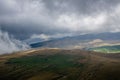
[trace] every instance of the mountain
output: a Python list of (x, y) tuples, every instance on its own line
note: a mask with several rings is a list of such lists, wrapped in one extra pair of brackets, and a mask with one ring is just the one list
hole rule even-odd
[(45, 49), (34, 49), (26, 51), (20, 52), (15, 53), (11, 54), (0, 55), (0, 80), (119, 80), (120, 78), (119, 73), (120, 75), (120, 54), (105, 54), (101, 53), (101, 54), (94, 52), (88, 51), (84, 51), (76, 49), (72, 50), (58, 49), (54, 48), (48, 49), (43, 48)]
[[(105, 44), (110, 44), (108, 45), (116, 44), (120, 43), (120, 36), (119, 38), (120, 34), (120, 33), (100, 33), (98, 34), (89, 34), (81, 35), (77, 36), (67, 37), (62, 38), (54, 39), (47, 41), (40, 42), (32, 43), (29, 45), (33, 48), (41, 47), (45, 47), (60, 48), (68, 48), (72, 49), (73, 48), (80, 48), (80, 49), (88, 47), (93, 47), (98, 45), (95, 45), (94, 44), (100, 43), (100, 44), (99, 45), (101, 44), (101, 46)], [(95, 43), (93, 44), (90, 44), (90, 42), (98, 40), (103, 41), (101, 43), (100, 42), (95, 42), (97, 43), (93, 42)]]
[(31, 38), (33, 39), (28, 39), (23, 42), (26, 42), (28, 44), (32, 44), (40, 42), (44, 42), (46, 40), (39, 38)]

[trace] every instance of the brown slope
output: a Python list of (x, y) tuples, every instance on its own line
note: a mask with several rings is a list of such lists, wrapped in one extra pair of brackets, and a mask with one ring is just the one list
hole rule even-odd
[[(78, 49), (74, 50), (65, 50), (57, 49), (53, 48), (55, 49), (40, 49), (25, 51), (11, 54), (3, 55), (0, 56), (0, 75), (3, 77), (0, 77), (1, 80), (6, 80), (4, 79), (13, 80), (120, 80), (120, 58), (119, 54), (105, 54), (92, 52), (79, 50)], [(70, 70), (71, 73), (60, 76), (62, 75), (57, 73), (52, 72), (48, 72), (44, 71), (42, 73), (39, 71), (34, 72), (33, 74), (27, 70), (25, 69), (18, 69), (16, 68), (14, 73), (20, 74), (20, 73), (22, 74), (18, 76), (15, 74), (11, 76), (10, 77), (8, 73), (13, 72), (13, 68), (14, 64), (11, 65), (10, 63), (10, 66), (8, 62), (6, 65), (6, 61), (7, 63), (9, 59), (14, 58), (24, 57), (35, 56), (44, 55), (51, 56), (49, 55), (54, 55), (56, 54), (60, 54), (75, 55), (79, 57), (84, 56), (82, 57), (86, 57), (82, 59), (76, 59), (76, 63), (77, 62), (81, 64), (84, 64), (84, 67), (82, 68), (74, 68)], [(25, 72), (23, 75), (22, 71), (23, 71)], [(34, 68), (33, 70), (35, 71), (36, 69)], [(27, 73), (26, 73), (25, 71), (27, 71)], [(16, 75), (17, 77), (17, 78), (15, 77)]]

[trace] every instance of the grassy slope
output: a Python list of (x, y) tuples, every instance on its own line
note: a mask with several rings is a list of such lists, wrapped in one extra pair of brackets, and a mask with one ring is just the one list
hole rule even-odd
[[(119, 80), (120, 78), (119, 76), (120, 72), (120, 62), (118, 54), (117, 54), (108, 55), (91, 52), (89, 52), (78, 50), (68, 50), (50, 49), (40, 49), (36, 50), (33, 50), (24, 52), (20, 52), (15, 54), (7, 55), (1, 55), (0, 58), (0, 80)], [(116, 55), (117, 55), (117, 59), (116, 56)]]
[(93, 48), (89, 49), (92, 50), (96, 52), (111, 53), (120, 53), (120, 45), (117, 45), (113, 46), (105, 46)]

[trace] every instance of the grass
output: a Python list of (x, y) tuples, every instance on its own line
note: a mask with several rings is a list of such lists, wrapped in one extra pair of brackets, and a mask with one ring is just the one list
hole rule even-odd
[[(110, 80), (110, 78), (114, 80), (119, 80), (120, 68), (120, 62), (118, 59), (108, 58), (103, 54), (104, 55), (98, 55), (97, 53), (93, 52), (89, 52), (78, 50), (51, 50), (47, 49), (45, 50), (41, 50), (34, 52), (30, 53), (26, 55), (24, 54), (22, 57), (20, 54), (19, 58), (17, 54), (17, 56), (18, 57), (12, 56), (16, 54), (7, 55), (7, 59), (6, 56), (4, 56), (0, 57), (0, 59), (4, 59), (0, 62), (0, 80)], [(110, 74), (114, 74), (113, 76)], [(109, 76), (110, 75), (112, 76)]]
[(114, 50), (103, 48), (96, 48), (98, 49), (94, 49), (92, 50), (96, 52), (109, 53), (120, 53), (120, 50)]
[[(7, 72), (7, 69), (5, 69), (7, 74), (7, 77), (10, 79), (14, 79), (14, 80), (20, 77), (21, 76), (23, 76), (22, 79), (24, 80), (24, 78), (32, 76), (37, 74), (44, 75), (43, 74), (42, 73), (47, 73), (47, 74), (45, 74), (44, 77), (45, 75), (49, 77), (52, 74), (58, 75), (56, 76), (58, 77), (62, 76), (63, 78), (63, 75), (68, 75), (66, 76), (72, 77), (72, 74), (70, 74), (74, 71), (72, 70), (75, 70), (74, 74), (79, 73), (80, 73), (80, 72), (82, 69), (84, 65), (84, 64), (78, 62), (79, 59), (84, 59), (84, 57), (83, 56), (79, 56), (67, 54), (55, 54), (53, 55), (41, 55), (27, 56), (16, 58), (12, 58), (7, 60), (9, 61), (5, 62), (6, 67), (9, 68)], [(48, 74), (49, 72), (51, 74), (48, 76)], [(9, 77), (12, 76), (13, 76), (14, 74), (14, 77)], [(27, 75), (25, 76), (23, 75)], [(78, 70), (80, 71), (77, 71)]]
[[(80, 57), (78, 58), (77, 56), (61, 54), (54, 54), (56, 55), (52, 55), (46, 56), (47, 55), (42, 56), (38, 55), (40, 56), (30, 56), (26, 57), (16, 58), (11, 59), (6, 63), (17, 65), (23, 65), (27, 67), (30, 67), (28, 66), (32, 67), (31, 66), (34, 67), (39, 65), (39, 67), (48, 66), (53, 66), (57, 68), (66, 68), (70, 67), (79, 66), (75, 64), (77, 64), (75, 61), (77, 58), (80, 59)], [(82, 56), (81, 58), (83, 58)]]
[(97, 52), (108, 53), (120, 53), (120, 45), (115, 45), (117, 46), (105, 46), (92, 48), (90, 50)]

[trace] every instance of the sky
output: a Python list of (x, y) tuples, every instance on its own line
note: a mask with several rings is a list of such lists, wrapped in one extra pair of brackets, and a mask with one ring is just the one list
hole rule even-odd
[(5, 31), (14, 36), (15, 38), (20, 39), (27, 39), (32, 37), (35, 35), (41, 36), (42, 35), (48, 36), (63, 35), (63, 36), (66, 35), (91, 33), (112, 32), (119, 32), (120, 30), (120, 25), (119, 27), (120, 21), (120, 0), (0, 0), (0, 28)]
[(92, 34), (107, 32), (120, 32), (120, 0), (0, 0), (0, 27), (1, 31), (8, 33), (10, 35), (14, 36), (14, 38), (20, 40), (24, 40), (33, 38), (37, 38), (39, 37), (44, 39), (47, 40), (47, 39), (52, 37), (52, 38), (68, 36), (75, 35), (87, 34), (94, 33)]

